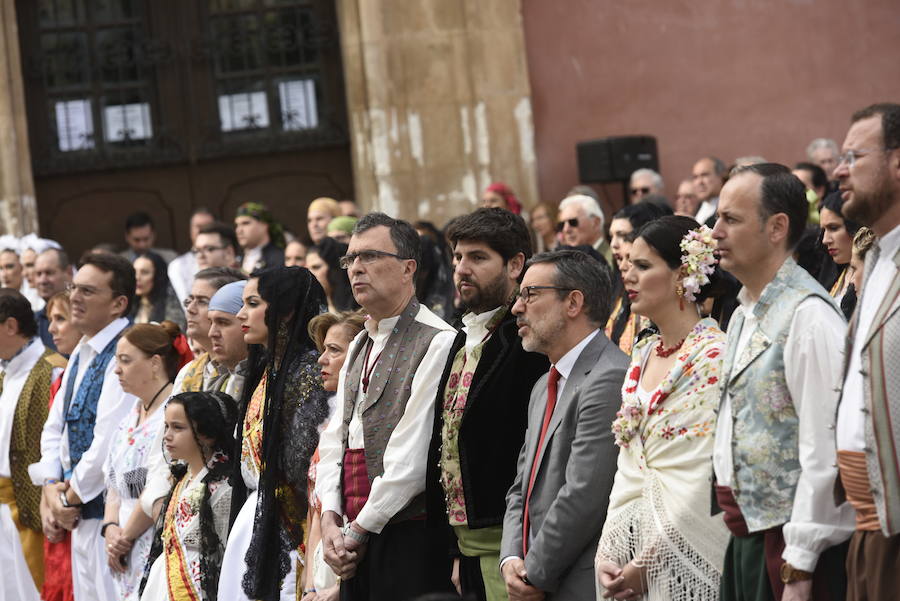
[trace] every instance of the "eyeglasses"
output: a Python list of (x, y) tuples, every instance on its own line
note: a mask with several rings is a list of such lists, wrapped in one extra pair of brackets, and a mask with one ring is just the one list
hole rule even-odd
[(190, 307), (190, 305), (196, 301), (200, 308), (209, 306), (209, 299), (205, 297), (199, 297), (189, 296), (184, 299), (183, 305), (186, 309)]
[(209, 254), (219, 250), (223, 250), (226, 246), (206, 246), (204, 247), (196, 247), (191, 249), (191, 252), (196, 255)]
[(527, 304), (542, 290), (547, 290), (568, 291), (577, 290), (574, 288), (570, 288), (554, 286), (548, 286), (535, 285), (522, 288), (517, 295), (517, 297)]
[(639, 187), (635, 188), (630, 188), (630, 192), (632, 196), (640, 194), (643, 195), (648, 195), (651, 191), (651, 187)]
[(358, 258), (364, 264), (370, 264), (383, 257), (392, 257), (399, 260), (409, 260), (397, 254), (384, 251), (374, 250), (363, 250), (358, 252), (345, 255), (339, 258), (339, 264), (340, 268), (345, 270), (349, 269)]
[(857, 159), (872, 153), (881, 151), (878, 149), (867, 149), (853, 150), (851, 149), (842, 154), (838, 158), (837, 166), (839, 166), (845, 162), (849, 168), (853, 168)]
[(96, 288), (88, 286), (80, 285), (70, 282), (66, 284), (66, 290), (70, 296), (75, 292), (79, 292), (82, 296), (86, 297), (90, 297), (98, 293), (100, 290)]
[(573, 228), (577, 228), (579, 224), (579, 218), (572, 218), (560, 221), (556, 225), (556, 232), (562, 232), (566, 224)]

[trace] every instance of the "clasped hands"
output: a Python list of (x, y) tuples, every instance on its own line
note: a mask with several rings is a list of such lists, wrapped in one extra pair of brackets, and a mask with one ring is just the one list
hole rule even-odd
[(126, 536), (124, 530), (117, 524), (111, 523), (106, 526), (105, 535), (105, 539), (108, 565), (113, 572), (124, 573), (126, 569), (125, 559), (128, 555), (133, 547), (134, 541)]
[[(81, 503), (74, 491), (70, 492), (70, 485), (68, 481), (47, 483), (43, 488), (43, 502), (41, 506), (41, 515), (44, 532), (50, 542), (57, 542), (62, 539), (63, 529), (72, 531), (77, 525), (81, 516)], [(73, 506), (64, 507), (60, 499), (60, 494), (66, 494)], [(70, 500), (74, 496), (76, 501)]]
[(629, 601), (640, 598), (645, 591), (643, 584), (643, 569), (635, 566), (630, 562), (621, 568), (613, 562), (600, 559), (597, 563), (597, 571), (599, 583), (605, 590), (603, 598)]
[[(322, 539), (324, 546), (324, 557), (326, 562), (340, 579), (345, 580), (352, 578), (355, 574), (359, 564), (364, 556), (366, 548), (366, 544), (344, 535), (342, 530), (343, 518), (333, 511), (324, 511), (321, 520)], [(353, 522), (349, 525), (362, 535), (368, 533)]]

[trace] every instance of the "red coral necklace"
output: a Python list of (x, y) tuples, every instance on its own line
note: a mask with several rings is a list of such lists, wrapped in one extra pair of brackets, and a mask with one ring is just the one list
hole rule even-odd
[(664, 347), (661, 337), (659, 342), (655, 348), (655, 353), (658, 357), (662, 358), (666, 358), (672, 355), (680, 349), (684, 343), (686, 338), (684, 338), (677, 344), (669, 348)]

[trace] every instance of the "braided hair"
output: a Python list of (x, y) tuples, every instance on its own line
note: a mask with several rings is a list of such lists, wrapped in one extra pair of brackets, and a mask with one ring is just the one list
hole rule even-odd
[[(171, 398), (166, 404), (181, 404), (189, 423), (195, 440), (208, 470), (201, 482), (203, 490), (199, 511), (199, 523), (201, 543), (200, 562), (201, 591), (205, 600), (216, 601), (219, 577), (226, 541), (216, 532), (214, 515), (210, 500), (214, 485), (226, 482), (233, 469), (233, 462), (228, 455), (234, 447), (234, 430), (238, 415), (236, 402), (227, 394), (220, 392), (184, 392)], [(173, 498), (175, 485), (186, 477), (188, 466), (183, 462), (173, 462), (170, 466), (174, 484), (163, 503), (150, 553), (141, 585), (141, 594), (146, 585), (152, 563), (163, 553), (162, 533), (165, 519), (170, 503), (179, 501)], [(209, 446), (201, 443), (200, 436), (213, 441)]]

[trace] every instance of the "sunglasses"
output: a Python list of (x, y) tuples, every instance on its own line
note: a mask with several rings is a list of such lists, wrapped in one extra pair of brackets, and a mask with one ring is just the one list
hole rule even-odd
[(566, 224), (573, 228), (577, 228), (579, 224), (579, 218), (572, 218), (565, 220), (561, 221), (556, 224), (556, 232), (562, 232)]
[(640, 194), (645, 195), (650, 194), (652, 188), (648, 187), (638, 187), (636, 188), (631, 188), (630, 191), (631, 195), (635, 195)]

